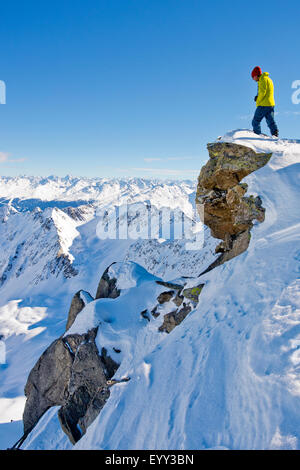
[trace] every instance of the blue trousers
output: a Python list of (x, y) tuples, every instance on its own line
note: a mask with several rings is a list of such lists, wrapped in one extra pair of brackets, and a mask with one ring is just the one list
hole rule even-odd
[(274, 106), (257, 106), (252, 122), (253, 129), (254, 133), (259, 134), (261, 134), (261, 125), (260, 125), (263, 118), (265, 118), (268, 126), (272, 135), (274, 135), (277, 130), (278, 132), (278, 129), (274, 119)]

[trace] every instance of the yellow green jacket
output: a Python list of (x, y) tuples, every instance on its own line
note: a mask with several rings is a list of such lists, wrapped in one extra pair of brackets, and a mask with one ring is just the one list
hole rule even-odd
[(258, 94), (256, 102), (256, 106), (275, 106), (274, 93), (274, 87), (273, 82), (269, 76), (269, 72), (264, 72), (260, 77), (258, 83)]

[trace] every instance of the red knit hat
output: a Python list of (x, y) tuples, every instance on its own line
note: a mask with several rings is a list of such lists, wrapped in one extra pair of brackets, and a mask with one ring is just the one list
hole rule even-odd
[(262, 71), (260, 67), (258, 66), (257, 66), (252, 70), (251, 75), (253, 79), (255, 76), (259, 76), (262, 75)]

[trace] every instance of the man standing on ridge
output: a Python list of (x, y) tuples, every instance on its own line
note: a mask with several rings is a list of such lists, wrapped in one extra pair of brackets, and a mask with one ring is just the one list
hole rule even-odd
[(269, 73), (267, 72), (262, 73), (261, 68), (257, 66), (253, 70), (251, 74), (252, 78), (258, 83), (258, 95), (254, 98), (256, 102), (256, 111), (253, 118), (252, 123), (254, 133), (261, 134), (261, 126), (260, 124), (263, 118), (266, 118), (266, 121), (269, 128), (272, 136), (278, 137), (279, 134), (277, 126), (274, 119), (274, 108), (275, 104), (274, 95), (274, 87), (273, 82), (269, 76)]

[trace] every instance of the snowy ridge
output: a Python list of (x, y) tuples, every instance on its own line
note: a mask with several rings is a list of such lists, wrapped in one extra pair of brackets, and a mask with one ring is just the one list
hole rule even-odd
[(33, 212), (19, 213), (15, 211), (6, 212), (6, 220), (0, 224), (0, 242), (1, 246), (0, 265), (0, 286), (6, 286), (7, 295), (11, 295), (10, 285), (15, 292), (19, 286), (21, 291), (25, 280), (27, 285), (37, 284), (53, 275), (57, 276), (61, 271), (65, 277), (76, 276), (76, 272), (72, 267), (73, 256), (69, 253), (69, 249), (78, 234), (76, 227), (80, 224), (58, 208), (48, 208), (42, 211), (37, 207)]
[(34, 204), (38, 204), (38, 200), (45, 202), (56, 201), (57, 204), (65, 202), (79, 201), (83, 204), (89, 202), (100, 204), (114, 204), (115, 201), (120, 201), (121, 204), (124, 198), (130, 203), (135, 201), (146, 200), (148, 195), (154, 205), (159, 206), (164, 204), (171, 206), (174, 201), (178, 202), (178, 207), (182, 207), (185, 198), (195, 190), (195, 181), (191, 180), (175, 181), (177, 180), (165, 180), (134, 178), (82, 178), (68, 176), (64, 178), (51, 176), (46, 178), (25, 176), (19, 177), (8, 177), (2, 176), (0, 179), (0, 197), (3, 202), (19, 203), (28, 200), (27, 205), (31, 200)]

